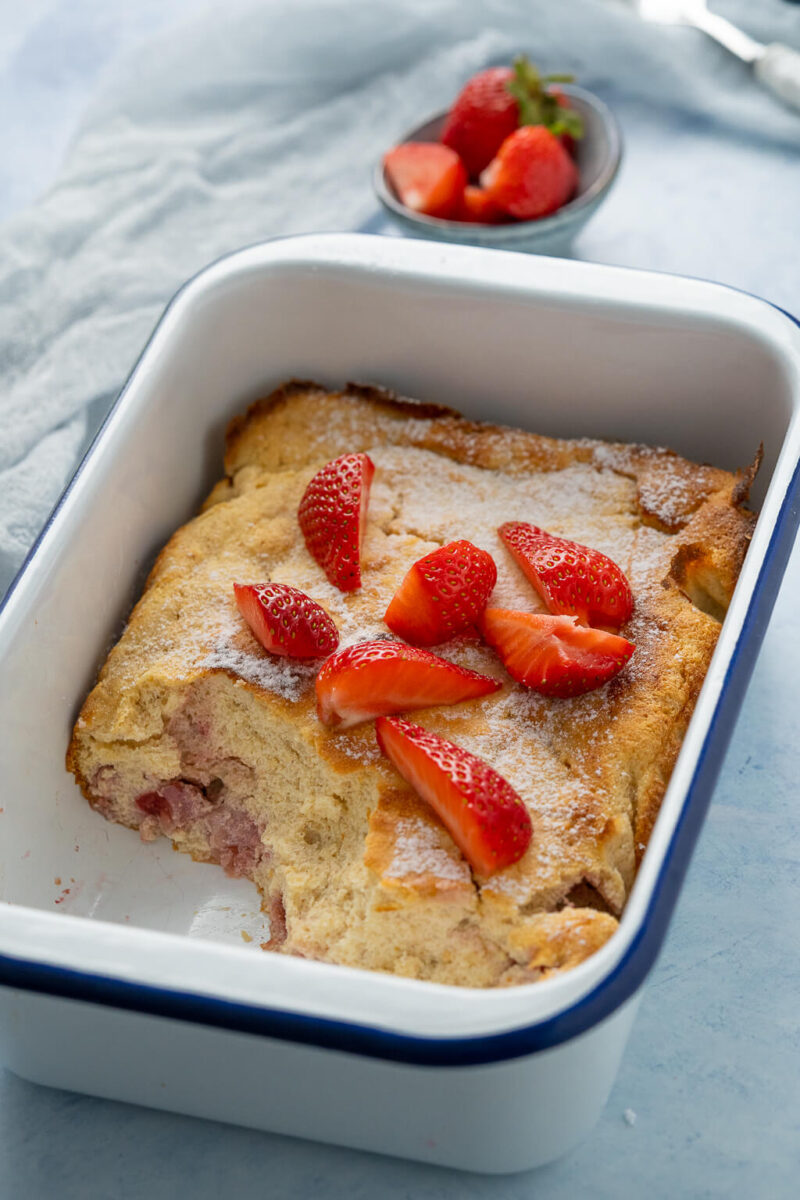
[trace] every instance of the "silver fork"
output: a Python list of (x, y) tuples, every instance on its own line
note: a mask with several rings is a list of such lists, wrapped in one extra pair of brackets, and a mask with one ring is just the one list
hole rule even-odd
[(643, 19), (657, 23), (689, 25), (701, 30), (745, 63), (752, 65), (754, 73), (759, 82), (791, 107), (800, 110), (800, 53), (782, 43), (764, 44), (752, 38), (731, 22), (708, 9), (707, 0), (628, 0)]

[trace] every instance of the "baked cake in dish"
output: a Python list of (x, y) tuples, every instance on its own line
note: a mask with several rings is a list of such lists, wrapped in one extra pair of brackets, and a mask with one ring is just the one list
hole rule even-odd
[[(735, 474), (687, 461), (668, 450), (587, 440), (558, 440), (465, 419), (452, 410), (353, 385), (333, 394), (312, 383), (291, 382), (254, 405), (228, 427), (224, 474), (198, 515), (170, 539), (76, 723), (67, 761), (88, 801), (103, 816), (135, 829), (146, 842), (166, 835), (176, 848), (255, 882), (272, 923), (268, 949), (443, 983), (476, 987), (526, 983), (575, 966), (606, 942), (617, 926), (702, 683), (755, 521), (744, 507), (756, 465)], [(629, 663), (607, 684), (571, 698), (548, 697), (512, 681), (497, 654), (474, 632), (435, 646), (437, 655), (501, 683), (490, 695), (412, 713), (410, 719), (489, 763), (525, 802), (533, 831), (529, 846), (518, 862), (486, 876), (476, 875), (435, 813), (380, 752), (373, 720), (338, 729), (318, 720), (314, 685), (322, 660), (278, 657), (261, 648), (237, 609), (232, 583), (273, 581), (296, 587), (323, 607), (338, 628), (339, 648), (391, 635), (382, 618), (412, 564), (437, 548), (464, 538), (493, 556), (498, 576), (489, 604), (498, 609), (544, 612), (546, 607), (497, 534), (507, 521), (522, 521), (599, 550), (620, 565), (630, 583), (635, 608), (620, 632), (636, 646)], [(361, 550), (361, 586), (348, 592), (333, 586), (307, 548), (297, 509), (311, 478), (338, 455), (366, 452), (375, 468)]]

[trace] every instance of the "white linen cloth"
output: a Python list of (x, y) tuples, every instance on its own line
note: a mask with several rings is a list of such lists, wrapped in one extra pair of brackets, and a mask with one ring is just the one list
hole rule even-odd
[[(761, 90), (748, 70), (694, 30), (644, 26), (625, 7), (584, 0), (264, 0), (260, 3), (220, 4), (143, 46), (116, 70), (92, 104), (54, 185), (39, 202), (0, 226), (0, 595), (5, 590), (171, 295), (189, 275), (225, 252), (278, 233), (357, 228), (375, 211), (370, 168), (383, 150), (416, 121), (447, 105), (470, 72), (523, 50), (547, 69), (570, 70), (612, 104), (623, 125), (627, 157), (616, 189), (574, 246), (577, 257), (682, 272), (731, 283), (800, 310), (800, 118)], [(763, 41), (781, 38), (800, 47), (800, 9), (772, 0), (754, 6), (741, 0), (724, 8)]]

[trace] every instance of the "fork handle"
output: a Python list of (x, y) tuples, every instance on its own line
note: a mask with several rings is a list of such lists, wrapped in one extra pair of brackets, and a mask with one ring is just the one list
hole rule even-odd
[(782, 43), (774, 43), (767, 46), (754, 64), (754, 73), (759, 81), (789, 106), (800, 111), (800, 53)]

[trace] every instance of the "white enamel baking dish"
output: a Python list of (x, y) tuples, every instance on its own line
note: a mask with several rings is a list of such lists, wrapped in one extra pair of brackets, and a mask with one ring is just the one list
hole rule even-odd
[[(697, 281), (500, 252), (360, 236), (321, 235), (254, 246), (213, 265), (188, 284), (170, 305), (98, 437), (25, 565), (0, 616), (2, 795), (0, 821), (0, 1021), (4, 1063), (30, 1080), (109, 1097), (478, 1171), (513, 1172), (557, 1157), (589, 1131), (612, 1086), (643, 983), (660, 946), (769, 614), (797, 524), (800, 332), (789, 316), (745, 294)], [(762, 440), (766, 455), (754, 498), (762, 513), (714, 658), (619, 932), (581, 968), (545, 983), (486, 992), (445, 987), (261, 953), (266, 927), (254, 888), (106, 822), (91, 811), (64, 770), (64, 752), (76, 710), (157, 549), (219, 476), (224, 423), (253, 398), (293, 374), (335, 385), (349, 379), (377, 382), (487, 418), (555, 434), (648, 441), (729, 467), (747, 463)]]

